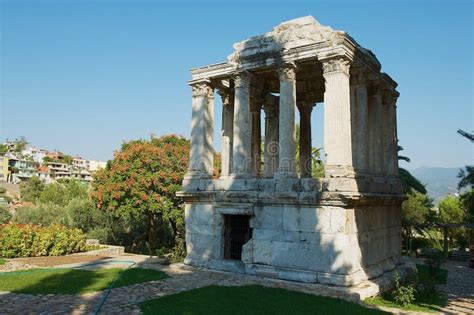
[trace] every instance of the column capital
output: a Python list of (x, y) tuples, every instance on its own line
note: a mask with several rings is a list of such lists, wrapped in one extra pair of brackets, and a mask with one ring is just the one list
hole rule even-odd
[(250, 72), (246, 71), (239, 71), (234, 74), (234, 82), (235, 88), (244, 87), (248, 88), (250, 87), (250, 83), (252, 76)]
[(192, 96), (195, 97), (204, 97), (202, 96), (212, 97), (212, 93), (213, 89), (211, 85), (210, 80), (204, 79), (206, 80), (202, 80), (191, 82), (189, 84), (192, 89)]
[(218, 88), (217, 92), (220, 96), (222, 101), (222, 105), (224, 106), (228, 106), (233, 104), (234, 99), (233, 98), (233, 93), (231, 89), (229, 88)]
[(315, 107), (315, 103), (308, 101), (304, 102), (299, 102), (297, 105), (298, 108), (300, 113), (309, 115), (311, 114), (314, 107)]
[(265, 103), (262, 108), (263, 108), (264, 111), (266, 116), (269, 117), (276, 117), (278, 114), (278, 107), (273, 105), (274, 104), (269, 103)]
[(381, 85), (381, 81), (378, 79), (373, 79), (375, 80), (371, 80), (367, 81), (367, 88), (369, 96), (380, 95), (382, 90)]
[(399, 95), (398, 94), (396, 91), (390, 90), (386, 89), (388, 90), (382, 90), (382, 104), (386, 106), (396, 106), (396, 103)]
[(288, 62), (281, 65), (281, 66), (278, 70), (280, 81), (285, 80), (292, 81), (296, 81), (296, 65), (293, 63)]
[(343, 73), (347, 75), (349, 75), (350, 64), (348, 60), (341, 58), (335, 58), (331, 59), (323, 60), (323, 75), (325, 76), (330, 74)]
[(351, 85), (355, 86), (360, 85), (366, 85), (368, 80), (367, 77), (367, 70), (363, 68), (359, 67), (357, 68), (350, 68), (350, 77)]

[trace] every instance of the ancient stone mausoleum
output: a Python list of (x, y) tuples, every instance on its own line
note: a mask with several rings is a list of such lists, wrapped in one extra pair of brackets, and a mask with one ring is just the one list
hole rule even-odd
[[(400, 236), (402, 189), (398, 174), (396, 117), (397, 83), (381, 69), (381, 64), (370, 50), (362, 47), (346, 33), (320, 24), (311, 16), (283, 22), (268, 33), (234, 44), (235, 51), (224, 62), (193, 69), (190, 83), (193, 95), (190, 165), (179, 196), (185, 199), (187, 257), (184, 263), (203, 267), (304, 282), (351, 286), (380, 276), (400, 264)], [(312, 178), (311, 113), (316, 104), (324, 107), (324, 132), (325, 178)], [(214, 135), (213, 112), (215, 91), (222, 99), (221, 155), (222, 164), (219, 178), (213, 178)], [(299, 143), (296, 143), (296, 117), (299, 117)]]

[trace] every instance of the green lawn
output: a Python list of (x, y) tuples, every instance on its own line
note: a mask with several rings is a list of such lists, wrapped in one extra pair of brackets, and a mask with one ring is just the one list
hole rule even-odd
[(381, 295), (383, 296), (378, 296), (366, 299), (367, 300), (363, 301), (370, 305), (383, 306), (387, 307), (396, 308), (408, 311), (425, 312), (440, 312), (441, 307), (446, 304), (446, 299), (443, 297), (438, 295), (438, 296), (427, 298), (421, 300), (417, 300), (414, 304), (411, 304), (406, 307), (402, 307), (394, 302), (390, 295), (386, 294)]
[(183, 292), (143, 302), (138, 305), (144, 314), (214, 314), (312, 314), (384, 314), (383, 312), (333, 298), (323, 297), (276, 288), (268, 288), (256, 285), (251, 286), (233, 287), (210, 286)]
[[(368, 304), (373, 305), (389, 307), (402, 309), (407, 311), (430, 312), (440, 312), (441, 307), (446, 306), (446, 298), (439, 294), (435, 296), (418, 298), (413, 305), (412, 303), (406, 307), (402, 307), (394, 302), (392, 297), (389, 293), (385, 293), (380, 296), (369, 298), (364, 301)], [(439, 269), (435, 276), (435, 280), (437, 284), (445, 284), (447, 281), (448, 271), (443, 269)], [(427, 266), (419, 264), (417, 266), (419, 277), (422, 277), (429, 274), (429, 270)]]
[(104, 290), (110, 286), (119, 276), (120, 272), (123, 272), (113, 287), (119, 287), (144, 282), (163, 279), (168, 277), (165, 273), (150, 269), (134, 268), (125, 270), (117, 268), (111, 269), (88, 270), (66, 269), (35, 269), (23, 271), (4, 273), (0, 273), (0, 291), (6, 291), (22, 293), (39, 294), (79, 294)]

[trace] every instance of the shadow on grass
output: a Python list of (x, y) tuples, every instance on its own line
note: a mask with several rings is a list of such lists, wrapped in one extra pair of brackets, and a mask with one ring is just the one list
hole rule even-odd
[(210, 286), (170, 295), (140, 303), (139, 307), (144, 314), (155, 314), (159, 313), (166, 314), (386, 314), (381, 311), (364, 307), (360, 305), (333, 298), (319, 296), (277, 288), (270, 288), (256, 285), (229, 287), (219, 286)]
[(0, 275), (0, 291), (7, 291), (16, 293), (37, 294), (81, 294), (105, 290), (116, 280), (114, 287), (119, 287), (148, 281), (164, 279), (168, 276), (163, 272), (155, 270), (137, 268), (125, 270), (117, 268), (111, 268), (109, 269), (88, 270), (68, 269), (37, 269), (7, 273)]

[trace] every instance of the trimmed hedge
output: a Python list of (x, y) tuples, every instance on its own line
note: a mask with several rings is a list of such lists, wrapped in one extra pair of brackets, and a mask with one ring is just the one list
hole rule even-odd
[(48, 226), (44, 226), (28, 224), (28, 225), (9, 223), (10, 224), (0, 225), (0, 257), (10, 258), (23, 257), (54, 256), (59, 256), (84, 251), (87, 249), (86, 240), (86, 235), (79, 229), (75, 229), (67, 228), (63, 225), (55, 224)]

